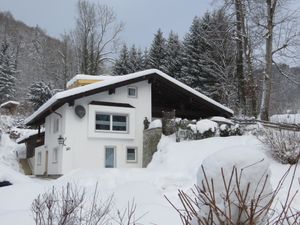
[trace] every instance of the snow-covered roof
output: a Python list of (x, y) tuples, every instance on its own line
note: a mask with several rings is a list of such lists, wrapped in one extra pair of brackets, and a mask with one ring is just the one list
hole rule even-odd
[(15, 101), (8, 101), (3, 103), (0, 105), (0, 109), (1, 108), (11, 105), (16, 105), (16, 106), (20, 104), (19, 102)]
[(110, 79), (113, 79), (118, 77), (120, 76), (104, 75), (88, 75), (82, 74), (79, 74), (75, 75), (72, 79), (67, 82), (66, 86), (67, 88), (69, 87), (77, 81), (80, 80), (97, 80), (102, 81)]
[(215, 116), (209, 119), (211, 120), (218, 123), (222, 123), (229, 124), (233, 125), (233, 122), (230, 120), (226, 118), (218, 116)]
[(148, 76), (153, 75), (158, 76), (182, 88), (196, 96), (214, 105), (230, 114), (234, 114), (232, 110), (219, 103), (199, 92), (177, 80), (171, 77), (159, 70), (155, 69), (150, 69), (142, 71), (133, 73), (127, 75), (117, 76), (111, 76), (107, 79), (105, 79), (101, 82), (98, 82), (79, 87), (60, 92), (57, 93), (45, 103), (41, 107), (25, 120), (25, 124), (29, 125), (34, 124), (34, 121), (49, 109), (55, 105), (61, 103), (66, 103), (62, 100), (72, 97), (76, 98), (78, 95), (78, 98), (82, 97), (82, 94), (106, 87), (112, 85), (133, 80), (143, 79), (147, 79)]
[(22, 142), (26, 139), (27, 139), (32, 136), (38, 134), (38, 130), (36, 129), (22, 129), (22, 132), (20, 136), (16, 141), (17, 143), (21, 143)]

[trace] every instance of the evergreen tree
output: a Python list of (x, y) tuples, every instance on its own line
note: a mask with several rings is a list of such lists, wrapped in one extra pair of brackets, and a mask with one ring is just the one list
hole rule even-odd
[(192, 87), (208, 96), (221, 102), (227, 104), (231, 101), (237, 100), (228, 98), (235, 96), (236, 86), (233, 78), (234, 74), (234, 49), (235, 49), (233, 36), (231, 31), (230, 24), (224, 10), (219, 10), (212, 13), (207, 13), (201, 18), (195, 17), (189, 32), (185, 38), (183, 43), (184, 47), (183, 62), (182, 75), (181, 80)]
[(16, 77), (15, 79), (16, 71), (16, 62), (11, 51), (9, 43), (5, 40), (3, 41), (1, 45), (0, 54), (0, 102), (4, 102), (10, 100), (14, 98), (15, 90), (15, 83)]
[(113, 69), (113, 73), (116, 75), (124, 75), (130, 73), (129, 64), (129, 54), (128, 49), (126, 44), (124, 44), (121, 50), (119, 57), (116, 61)]
[(149, 53), (149, 67), (151, 68), (163, 70), (164, 62), (165, 62), (166, 50), (166, 41), (161, 30), (159, 29), (155, 35)]
[(169, 75), (177, 79), (179, 79), (181, 74), (182, 62), (182, 45), (179, 39), (178, 35), (171, 31), (168, 38), (166, 48), (166, 54), (163, 67), (163, 71), (164, 71)]
[(183, 82), (197, 90), (203, 92), (203, 83), (207, 80), (205, 75), (203, 73), (203, 65), (204, 63), (201, 57), (201, 53), (205, 51), (205, 47), (206, 47), (202, 41), (201, 36), (201, 18), (195, 17), (193, 21), (189, 31), (186, 36), (183, 42), (184, 51), (182, 61), (183, 59), (182, 75), (180, 79)]
[(150, 69), (151, 67), (150, 68), (149, 57), (149, 52), (147, 48), (145, 48), (143, 54), (143, 58), (142, 56), (143, 60), (143, 69)]
[(136, 45), (133, 45), (130, 50), (129, 53), (129, 63), (128, 67), (130, 68), (130, 72), (135, 72), (143, 70), (143, 58), (142, 53), (140, 49), (137, 50), (135, 46)]
[(54, 93), (51, 88), (50, 85), (48, 85), (42, 81), (38, 82), (33, 83), (29, 89), (28, 96), (29, 101), (33, 104), (34, 110), (36, 110), (48, 100), (52, 97)]

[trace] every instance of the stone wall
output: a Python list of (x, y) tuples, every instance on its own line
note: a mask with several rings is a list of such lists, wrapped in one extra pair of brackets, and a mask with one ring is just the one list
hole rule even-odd
[(157, 146), (162, 134), (162, 129), (160, 128), (152, 128), (154, 129), (150, 129), (144, 130), (143, 135), (143, 161), (142, 166), (145, 167), (149, 164), (152, 159), (153, 154), (157, 151)]

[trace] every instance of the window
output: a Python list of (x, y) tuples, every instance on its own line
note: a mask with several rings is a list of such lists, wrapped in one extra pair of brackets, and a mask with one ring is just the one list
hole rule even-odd
[(137, 88), (135, 87), (128, 87), (128, 96), (131, 97), (135, 97), (136, 99), (137, 95)]
[(127, 162), (137, 162), (137, 148), (131, 147), (127, 147)]
[(128, 116), (126, 115), (118, 115), (110, 114), (96, 113), (96, 117), (95, 126), (96, 130), (109, 131), (126, 132), (128, 127)]
[(105, 147), (105, 168), (114, 168), (115, 166), (115, 147)]
[(42, 158), (42, 154), (43, 153), (39, 152), (37, 154), (37, 165), (41, 165)]
[(127, 129), (127, 117), (125, 116), (116, 115), (112, 115), (112, 130), (115, 131), (126, 131)]
[(59, 118), (54, 118), (53, 125), (53, 133), (55, 133), (59, 131)]
[(102, 114), (96, 114), (96, 130), (110, 130), (110, 115)]
[(53, 160), (52, 158), (53, 163), (57, 163), (58, 161), (58, 148), (57, 147), (53, 149)]

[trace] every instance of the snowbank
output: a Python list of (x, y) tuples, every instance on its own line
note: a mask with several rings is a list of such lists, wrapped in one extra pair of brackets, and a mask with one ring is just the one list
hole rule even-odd
[[(271, 173), (269, 168), (270, 164), (266, 155), (256, 149), (250, 148), (245, 146), (243, 147), (238, 146), (230, 148), (226, 148), (211, 155), (204, 160), (202, 164), (203, 168), (199, 169), (197, 177), (197, 183), (200, 187), (204, 184), (206, 190), (211, 189), (211, 179), (214, 183), (213, 187), (217, 206), (225, 212), (228, 212), (229, 207), (226, 203), (225, 195), (229, 194), (231, 202), (230, 207), (232, 217), (232, 221), (238, 222), (239, 218), (239, 201), (236, 195), (239, 189), (243, 193), (247, 193), (247, 197), (245, 200), (246, 204), (251, 205), (251, 200), (257, 199), (260, 194), (263, 196), (260, 200), (258, 207), (264, 207), (269, 202), (271, 197), (269, 194), (272, 193), (272, 188), (270, 180)], [(210, 209), (205, 203), (201, 207), (200, 216), (207, 218)], [(228, 188), (230, 188), (226, 194), (226, 190), (222, 176), (221, 168), (224, 173), (224, 179), (227, 184), (228, 185), (232, 179), (232, 185)], [(241, 214), (242, 221), (247, 218), (247, 214)], [(232, 174), (235, 167), (237, 174)], [(264, 213), (259, 220), (264, 220)], [(238, 190), (235, 183), (239, 183), (239, 188)], [(217, 221), (216, 224), (220, 224)]]
[[(24, 149), (24, 145), (20, 146), (17, 143), (10, 139), (8, 134), (2, 134), (2, 137), (0, 141), (0, 166), (5, 166), (15, 171), (19, 172), (23, 172), (23, 171), (20, 167), (17, 157), (16, 151), (18, 150), (22, 150)], [(2, 173), (1, 169), (0, 171), (0, 175)]]

